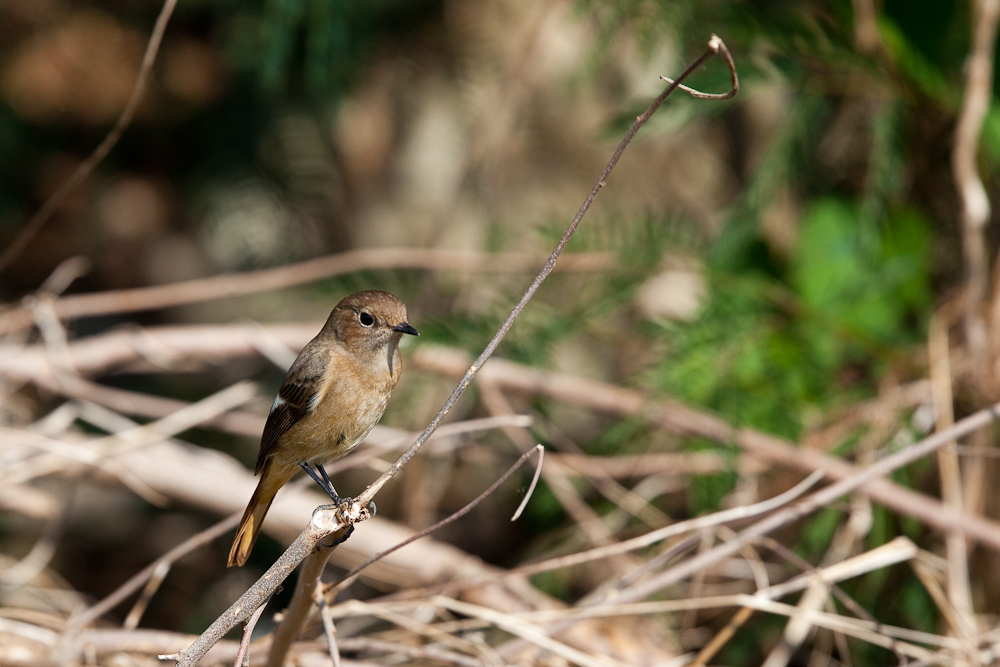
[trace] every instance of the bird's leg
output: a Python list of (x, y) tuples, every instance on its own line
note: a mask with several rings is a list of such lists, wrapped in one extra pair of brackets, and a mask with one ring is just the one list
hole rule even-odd
[[(320, 464), (315, 464), (315, 468), (319, 471), (319, 476), (308, 463), (304, 462), (300, 465), (320, 486), (331, 498), (334, 504), (322, 506), (316, 509), (335, 509), (341, 506), (345, 501), (350, 502), (352, 499), (344, 499), (339, 496), (335, 489), (325, 468)], [(338, 538), (331, 539), (329, 543), (320, 543), (327, 548), (331, 548), (344, 542), (350, 537), (354, 530), (353, 523), (348, 529), (345, 534)]]
[(307, 474), (331, 497), (333, 504), (339, 506), (343, 501), (337, 493), (324, 469), (320, 465), (316, 465), (322, 473), (323, 479), (318, 475), (306, 461), (299, 464)]
[[(330, 489), (334, 489), (333, 485), (325, 469), (321, 464), (317, 464), (316, 467), (328, 485)], [(377, 510), (374, 501), (370, 501), (368, 506), (371, 516), (374, 517)], [(340, 498), (338, 494), (335, 499), (334, 498), (336, 504), (338, 501), (351, 503), (354, 498)], [(336, 494), (335, 489), (333, 494)]]
[(334, 486), (327, 472), (322, 464), (316, 464), (316, 467), (322, 476), (329, 490), (331, 490), (334, 492), (330, 495), (336, 500), (340, 499), (339, 494), (337, 494)]
[[(349, 503), (353, 502), (353, 498), (343, 498), (339, 496), (332, 483), (328, 474), (322, 464), (315, 464), (315, 468), (319, 470), (319, 475), (306, 461), (299, 464), (305, 471), (331, 498), (333, 502), (329, 507), (338, 507), (345, 503)], [(368, 504), (368, 508), (371, 518), (376, 515), (377, 509), (373, 500)]]

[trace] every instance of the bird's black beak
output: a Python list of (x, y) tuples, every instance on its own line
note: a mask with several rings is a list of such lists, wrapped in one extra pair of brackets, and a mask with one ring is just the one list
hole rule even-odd
[(413, 327), (409, 324), (405, 322), (397, 325), (392, 330), (399, 332), (416, 336), (419, 336), (419, 332)]

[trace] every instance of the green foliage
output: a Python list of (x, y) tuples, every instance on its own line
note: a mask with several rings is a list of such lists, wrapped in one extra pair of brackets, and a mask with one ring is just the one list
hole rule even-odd
[(802, 304), (817, 326), (812, 335), (828, 339), (818, 343), (818, 348), (836, 353), (843, 342), (856, 341), (862, 344), (900, 342), (913, 337), (904, 325), (910, 313), (924, 313), (929, 303), (929, 287), (927, 283), (929, 250), (929, 226), (917, 211), (907, 210), (892, 216), (882, 231), (867, 226), (842, 201), (820, 200), (804, 216), (799, 247), (793, 263), (791, 281)]
[[(734, 469), (723, 473), (712, 475), (694, 475), (690, 482), (688, 497), (688, 506), (691, 514), (696, 515), (716, 510), (722, 500), (734, 487), (738, 479), (738, 475)], [(687, 445), (692, 451), (719, 451), (718, 444), (707, 441), (693, 440)], [(729, 451), (735, 461), (735, 450), (729, 450)]]
[(986, 115), (983, 126), (982, 146), (986, 155), (994, 167), (1000, 163), (1000, 110), (995, 106), (991, 106)]
[(271, 94), (298, 94), (319, 101), (335, 98), (342, 94), (363, 69), (369, 51), (377, 41), (409, 28), (439, 11), (439, 3), (434, 0), (404, 3), (391, 0), (331, 2), (324, 0), (257, 0), (237, 9), (231, 21), (227, 39), (229, 51), (240, 68), (254, 74), (262, 89)]
[(554, 572), (544, 572), (532, 576), (531, 581), (532, 585), (539, 590), (555, 598), (564, 600), (569, 598), (570, 590), (565, 578)]
[(919, 56), (936, 68), (960, 68), (967, 55), (969, 46), (969, 4), (952, 0), (887, 0), (884, 6), (884, 22), (892, 22), (911, 45), (908, 60), (914, 60)]
[(884, 44), (891, 54), (895, 62), (900, 63), (902, 72), (917, 91), (939, 103), (945, 104), (957, 102), (956, 91), (948, 84), (942, 71), (910, 42), (904, 32), (891, 20), (883, 19), (880, 29)]
[(669, 349), (651, 378), (656, 388), (720, 412), (734, 423), (745, 424), (796, 439), (806, 414), (813, 408), (825, 409), (836, 403), (871, 391), (871, 385), (848, 386), (839, 377), (848, 366), (863, 366), (867, 378), (892, 356), (889, 346), (918, 341), (931, 302), (928, 281), (930, 235), (927, 222), (919, 212), (907, 208), (892, 213), (881, 228), (867, 224), (843, 200), (818, 200), (803, 216), (799, 245), (783, 280), (750, 265), (738, 274), (716, 273), (711, 276), (711, 296), (698, 319), (690, 324), (663, 323), (661, 331)]
[(915, 575), (910, 573), (899, 586), (899, 591), (896, 597), (897, 602), (896, 606), (899, 613), (906, 621), (908, 626), (924, 632), (935, 632), (939, 613), (933, 599)]
[[(727, 272), (716, 268), (711, 277), (711, 295), (697, 320), (687, 324), (662, 323), (658, 333), (667, 351), (649, 377), (654, 388), (715, 410), (732, 422), (797, 439), (808, 414), (872, 394), (880, 370), (891, 363), (895, 348), (920, 341), (930, 305), (929, 270), (930, 226), (919, 210), (904, 206), (891, 211), (878, 226), (843, 199), (823, 198), (812, 204), (802, 217), (798, 246), (786, 266), (775, 263), (767, 253), (755, 253), (761, 242), (744, 243), (744, 254), (730, 256), (735, 268)], [(693, 514), (716, 509), (722, 497), (734, 487), (737, 475), (731, 473), (693, 478), (690, 488), (689, 509)], [(799, 547), (807, 557), (816, 558), (824, 552), (843, 518), (841, 511), (828, 510), (807, 521)], [(871, 536), (880, 543), (890, 539), (893, 528), (882, 516)], [(690, 449), (720, 449), (720, 445), (695, 440), (687, 444)], [(874, 590), (882, 589), (881, 582), (870, 582)]]
[(549, 487), (544, 481), (540, 481), (532, 495), (531, 502), (525, 507), (524, 520), (530, 529), (543, 533), (547, 529), (562, 522), (565, 517), (561, 504)]
[(824, 508), (808, 519), (801, 533), (799, 544), (799, 555), (811, 562), (815, 562), (828, 548), (837, 529), (841, 524), (845, 516), (842, 510), (831, 508)]

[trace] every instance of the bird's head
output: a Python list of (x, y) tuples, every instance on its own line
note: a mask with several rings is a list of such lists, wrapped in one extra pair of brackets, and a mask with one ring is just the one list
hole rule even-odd
[(358, 352), (379, 350), (388, 345), (396, 346), (403, 334), (419, 335), (418, 331), (407, 322), (407, 313), (405, 305), (395, 296), (387, 292), (376, 290), (369, 290), (356, 293), (344, 298), (335, 306), (327, 322), (326, 328), (332, 327), (336, 337), (351, 349)]

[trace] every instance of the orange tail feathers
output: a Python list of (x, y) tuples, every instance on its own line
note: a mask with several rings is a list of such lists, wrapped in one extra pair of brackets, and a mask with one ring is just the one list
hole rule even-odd
[(260, 480), (251, 498), (241, 521), (229, 554), (227, 567), (244, 565), (260, 533), (262, 522), (278, 490), (288, 480), (282, 480), (278, 485), (269, 473), (269, 469), (265, 466)]

